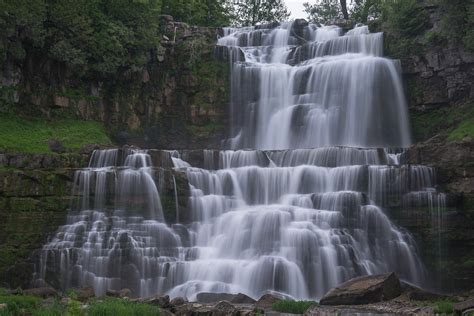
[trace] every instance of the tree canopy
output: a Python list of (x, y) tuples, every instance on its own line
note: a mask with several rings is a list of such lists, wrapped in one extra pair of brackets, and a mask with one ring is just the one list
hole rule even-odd
[(291, 14), (282, 0), (245, 0), (243, 1), (235, 1), (233, 8), (234, 13), (233, 18), (233, 24), (241, 26), (249, 26), (253, 25), (287, 20)]

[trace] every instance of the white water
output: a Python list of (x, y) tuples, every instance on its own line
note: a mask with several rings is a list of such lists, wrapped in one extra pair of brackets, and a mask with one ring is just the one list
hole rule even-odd
[[(39, 283), (53, 279), (53, 274), (59, 270), (58, 281), (61, 287), (93, 286), (99, 296), (109, 289), (131, 288), (135, 297), (167, 292), (171, 297), (184, 296), (193, 300), (199, 292), (241, 292), (256, 298), (268, 291), (277, 291), (299, 299), (319, 298), (330, 288), (355, 276), (395, 271), (403, 278), (418, 285), (426, 285), (426, 274), (414, 241), (409, 234), (392, 223), (384, 210), (393, 203), (413, 206), (430, 205), (439, 218), (445, 196), (436, 194), (433, 169), (422, 166), (400, 165), (400, 151), (388, 149), (410, 145), (407, 113), (397, 62), (382, 57), (382, 34), (369, 34), (366, 26), (359, 27), (343, 35), (339, 28), (308, 26), (303, 33), (306, 44), (300, 47), (291, 22), (274, 29), (227, 29), (218, 44), (228, 46), (232, 57), (231, 139), (225, 142), (232, 149), (252, 148), (261, 150), (222, 150), (216, 156), (212, 150), (203, 150), (204, 169), (192, 167), (177, 151), (167, 151), (176, 169), (185, 170), (190, 188), (187, 223), (181, 221), (186, 217), (179, 213), (176, 180), (173, 175), (175, 205), (172, 210), (181, 224), (165, 224), (156, 181), (156, 173), (146, 152), (131, 152), (121, 167), (117, 167), (117, 154), (112, 151), (98, 151), (92, 156), (90, 167), (78, 172), (76, 180), (79, 205), (74, 206), (66, 226), (61, 227), (51, 242), (44, 246), (37, 278)], [(239, 60), (236, 50), (241, 50), (246, 60)]]

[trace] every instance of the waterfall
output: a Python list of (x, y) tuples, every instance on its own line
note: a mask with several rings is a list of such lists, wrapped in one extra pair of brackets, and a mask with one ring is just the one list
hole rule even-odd
[(98, 296), (108, 289), (130, 288), (134, 296), (146, 296), (164, 292), (173, 297), (183, 296), (193, 301), (199, 292), (245, 293), (255, 299), (271, 290), (299, 299), (318, 299), (329, 289), (353, 277), (395, 271), (401, 278), (421, 286), (428, 285), (427, 276), (413, 237), (390, 219), (395, 210), (428, 206), (439, 228), (446, 197), (436, 191), (434, 169), (424, 166), (403, 164), (403, 149), (411, 144), (407, 111), (398, 62), (382, 57), (382, 33), (371, 34), (366, 26), (358, 26), (345, 34), (336, 26), (319, 27), (309, 24), (301, 28), (291, 21), (275, 27), (226, 28), (218, 44), (228, 49), (231, 63), (230, 138), (223, 141), (225, 151), (203, 150), (201, 169), (179, 151), (163, 151), (161, 161), (168, 157), (175, 169), (186, 174), (190, 193), (186, 214), (179, 213), (177, 179), (173, 176), (174, 211), (180, 223), (166, 223), (159, 191), (155, 183), (157, 169), (147, 151), (129, 150), (121, 163), (116, 150), (94, 151), (88, 168), (76, 172), (74, 194), (78, 199), (72, 206), (67, 222), (43, 248), (35, 281), (53, 283), (61, 287), (93, 286)]
[(154, 178), (150, 157), (145, 151), (129, 151), (122, 166), (117, 167), (118, 150), (97, 150), (92, 154), (88, 168), (76, 172), (73, 193), (77, 198), (68, 216), (67, 224), (61, 227), (51, 241), (43, 247), (40, 258), (39, 270), (36, 276), (36, 284), (40, 285), (47, 281), (63, 288), (92, 286), (97, 295), (104, 295), (107, 289), (115, 289), (130, 288), (137, 296), (146, 296), (156, 293), (156, 289), (162, 280), (159, 262), (165, 262), (179, 257), (180, 237), (163, 222), (163, 212), (160, 198)]

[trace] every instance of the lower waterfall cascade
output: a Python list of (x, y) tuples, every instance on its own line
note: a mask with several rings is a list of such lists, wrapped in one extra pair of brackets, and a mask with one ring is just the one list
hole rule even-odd
[[(199, 292), (240, 293), (256, 298), (268, 292), (277, 292), (298, 299), (319, 299), (331, 288), (353, 277), (394, 271), (403, 279), (420, 286), (429, 286), (429, 279), (413, 237), (390, 220), (390, 209), (395, 204), (403, 208), (426, 207), (432, 212), (433, 225), (441, 225), (446, 196), (436, 191), (435, 169), (426, 166), (404, 164), (403, 149), (410, 145), (408, 114), (397, 61), (382, 57), (383, 35), (369, 33), (367, 26), (357, 26), (344, 34), (340, 27), (307, 25), (299, 32), (295, 31), (294, 22), (285, 22), (275, 27), (225, 28), (217, 44), (227, 49), (231, 64), (230, 137), (222, 143), (226, 150), (202, 150), (202, 168), (194, 167), (184, 151), (160, 151), (160, 159), (154, 159), (152, 150), (126, 149), (94, 150), (87, 168), (75, 172), (73, 200), (67, 221), (41, 250), (34, 278), (36, 284), (52, 284), (63, 289), (91, 286), (99, 296), (110, 290), (130, 289), (136, 298), (162, 294), (194, 300)], [(178, 206), (178, 189), (174, 173), (172, 179), (174, 193), (172, 207), (162, 205), (164, 167), (186, 176), (190, 186), (186, 214)], [(174, 222), (167, 222), (166, 212), (175, 213)]]

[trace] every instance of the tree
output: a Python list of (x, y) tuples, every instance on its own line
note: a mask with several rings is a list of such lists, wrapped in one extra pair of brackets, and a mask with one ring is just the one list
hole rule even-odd
[(253, 25), (287, 20), (291, 14), (282, 0), (247, 0), (245, 1), (235, 1), (234, 9), (235, 13), (234, 25), (249, 26)]
[(340, 4), (338, 0), (318, 0), (315, 4), (311, 5), (311, 4), (307, 2), (303, 4), (305, 8), (305, 12), (308, 14), (308, 18), (318, 23), (324, 24), (328, 24), (333, 22), (336, 20), (343, 18), (342, 11), (340, 7)]
[(346, 0), (340, 0), (341, 9), (344, 19), (347, 20), (349, 19), (349, 15), (348, 13)]
[(185, 22), (189, 24), (203, 26), (224, 26), (230, 24), (230, 14), (225, 1), (219, 0), (163, 0), (162, 9), (162, 14), (171, 15), (177, 21)]

